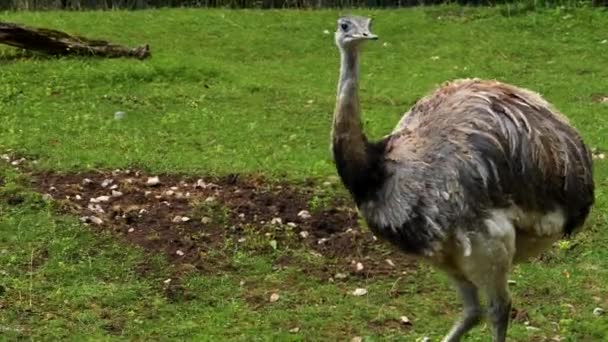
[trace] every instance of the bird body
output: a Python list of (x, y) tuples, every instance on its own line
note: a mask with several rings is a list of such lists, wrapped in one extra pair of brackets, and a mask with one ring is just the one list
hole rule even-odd
[(465, 308), (461, 320), (455, 324), (444, 341), (457, 341), (481, 319), (478, 289), (487, 295), (495, 341), (505, 341), (511, 301), (507, 286), (507, 276), (513, 264), (537, 255), (559, 239), (575, 232), (582, 226), (594, 201), (594, 190), (591, 155), (581, 138), (565, 117), (539, 95), (531, 91), (496, 81), (469, 79), (447, 82), (429, 95), (421, 99), (406, 113), (392, 133), (377, 142), (369, 142), (363, 132), (360, 115), (358, 92), (358, 59), (360, 42), (377, 37), (370, 32), (371, 19), (361, 17), (346, 17), (339, 20), (336, 41), (341, 53), (341, 69), (332, 133), (332, 147), (338, 173), (371, 230), (377, 235), (410, 254), (418, 256), (447, 272), (454, 281), (463, 299)]
[[(386, 178), (374, 197), (362, 201), (360, 205), (361, 212), (376, 233), (400, 245), (406, 252), (430, 256), (440, 252), (442, 241), (456, 239), (468, 247), (467, 235), (485, 225), (482, 221), (496, 215), (504, 216), (522, 237), (553, 241), (570, 234), (583, 223), (593, 201), (593, 184), (590, 153), (575, 130), (569, 125), (567, 120), (538, 95), (532, 92), (495, 81), (468, 79), (446, 83), (430, 95), (418, 101), (403, 118), (391, 135), (384, 139), (383, 161)], [(528, 250), (518, 249), (516, 253), (530, 254)]]

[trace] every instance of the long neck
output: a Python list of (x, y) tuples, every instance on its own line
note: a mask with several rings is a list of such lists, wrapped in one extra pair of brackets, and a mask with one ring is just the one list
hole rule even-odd
[(332, 147), (337, 170), (345, 185), (355, 197), (357, 201), (368, 195), (371, 190), (370, 186), (376, 186), (379, 175), (378, 168), (380, 168), (378, 155), (383, 149), (376, 148), (376, 145), (369, 143), (363, 131), (358, 94), (358, 50), (354, 49), (341, 49), (341, 59), (340, 74), (337, 93), (337, 101), (334, 113), (332, 132)]
[[(361, 120), (360, 107), (358, 95), (358, 52), (355, 48), (347, 50), (341, 48), (341, 62), (336, 104), (333, 120), (332, 137), (332, 142), (334, 149), (334, 154), (338, 153), (341, 154), (343, 159), (349, 163), (365, 163), (365, 145), (367, 140), (364, 134)], [(339, 147), (337, 151), (335, 147)]]

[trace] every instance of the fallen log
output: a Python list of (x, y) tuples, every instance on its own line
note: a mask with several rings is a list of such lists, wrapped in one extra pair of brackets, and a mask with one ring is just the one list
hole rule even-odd
[(143, 45), (135, 48), (131, 48), (101, 40), (91, 39), (66, 33), (52, 29), (28, 27), (12, 23), (0, 22), (0, 43), (23, 49), (35, 51), (53, 55), (66, 55), (97, 56), (110, 58), (123, 57), (133, 57), (141, 60), (151, 56), (149, 45)]

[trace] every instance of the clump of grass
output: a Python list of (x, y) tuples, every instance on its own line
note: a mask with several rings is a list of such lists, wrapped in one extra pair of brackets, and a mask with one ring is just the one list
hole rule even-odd
[(211, 200), (204, 199), (193, 202), (192, 207), (191, 214), (192, 218), (199, 220), (207, 221), (215, 225), (222, 226), (226, 226), (229, 221), (229, 209), (224, 206), (219, 202), (215, 199)]

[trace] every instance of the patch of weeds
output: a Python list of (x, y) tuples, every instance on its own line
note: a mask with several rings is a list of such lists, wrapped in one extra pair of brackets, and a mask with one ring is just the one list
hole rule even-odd
[(43, 195), (36, 193), (30, 191), (22, 185), (21, 185), (12, 181), (1, 188), (0, 189), (0, 202), (4, 203), (11, 207), (23, 205), (27, 204), (31, 209), (40, 208), (46, 207), (48, 203), (45, 199)]
[(192, 218), (199, 220), (204, 224), (212, 224), (218, 226), (226, 226), (229, 222), (229, 217), (230, 213), (229, 209), (224, 206), (219, 202), (215, 199), (209, 197), (204, 200), (197, 200), (193, 201), (192, 206), (191, 212), (190, 214)]
[(329, 189), (323, 188), (315, 188), (314, 192), (308, 202), (308, 206), (312, 212), (317, 212), (321, 211), (325, 209), (331, 208), (335, 201), (335, 194), (331, 193)]

